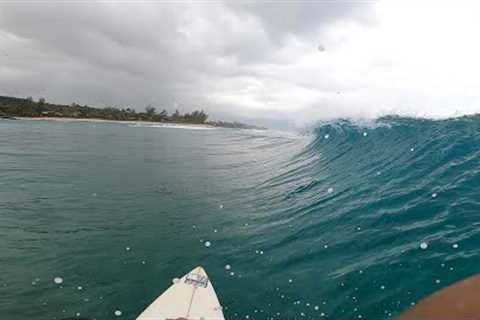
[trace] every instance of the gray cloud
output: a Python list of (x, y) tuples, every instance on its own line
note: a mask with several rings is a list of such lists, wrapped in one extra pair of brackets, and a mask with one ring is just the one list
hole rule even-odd
[[(128, 106), (140, 109), (150, 103), (172, 110), (176, 105), (185, 111), (202, 106), (214, 116), (239, 120), (252, 118), (277, 119), (285, 115), (277, 109), (264, 110), (253, 106), (256, 102), (267, 103), (279, 98), (268, 92), (269, 87), (289, 89), (288, 75), (276, 80), (295, 59), (295, 45), (309, 44), (314, 51), (324, 31), (339, 21), (352, 21), (366, 23), (371, 21), (371, 5), (354, 2), (315, 2), (276, 4), (270, 2), (241, 4), (237, 2), (179, 3), (141, 2), (73, 2), (41, 2), (0, 3), (0, 94), (44, 96), (49, 100), (67, 103), (75, 101), (86, 104)], [(307, 90), (309, 85), (290, 78), (292, 86)], [(252, 90), (258, 101), (252, 101), (252, 108), (247, 97)]]
[(233, 8), (238, 9), (258, 17), (271, 37), (280, 43), (285, 36), (291, 34), (301, 36), (306, 34), (321, 35), (324, 28), (341, 20), (356, 20), (365, 23), (370, 23), (374, 20), (371, 11), (371, 6), (365, 2), (355, 1), (304, 1), (300, 3), (287, 1), (283, 2), (278, 2), (265, 1), (261, 2), (233, 2), (230, 4)]

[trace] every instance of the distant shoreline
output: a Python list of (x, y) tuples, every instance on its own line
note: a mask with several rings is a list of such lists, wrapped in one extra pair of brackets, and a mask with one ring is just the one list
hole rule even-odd
[(153, 124), (176, 127), (182, 125), (192, 128), (216, 128), (220, 127), (224, 128), (241, 129), (266, 129), (263, 128), (238, 122), (230, 122), (218, 120), (208, 121), (208, 114), (201, 110), (197, 110), (187, 113), (182, 113), (177, 110), (170, 114), (164, 109), (159, 111), (154, 107), (150, 105), (146, 107), (143, 113), (131, 108), (121, 108), (110, 107), (98, 108), (85, 105), (82, 106), (76, 103), (70, 105), (56, 104), (46, 102), (44, 98), (34, 101), (31, 97), (25, 98), (0, 96), (0, 118), (7, 119), (20, 119), (44, 121), (81, 122), (147, 124)]
[(146, 124), (157, 125), (188, 126), (193, 127), (212, 128), (220, 128), (207, 124), (199, 124), (176, 122), (157, 122), (153, 121), (133, 120), (113, 120), (93, 118), (80, 118), (58, 117), (20, 117), (16, 116), (11, 120), (15, 119), (20, 120), (45, 121), (66, 122), (77, 122), (100, 123), (108, 123), (131, 124)]

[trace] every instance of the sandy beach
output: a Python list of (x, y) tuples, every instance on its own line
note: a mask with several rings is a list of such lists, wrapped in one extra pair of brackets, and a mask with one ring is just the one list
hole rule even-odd
[(20, 120), (44, 121), (67, 122), (77, 122), (100, 123), (112, 123), (132, 125), (157, 127), (178, 128), (205, 129), (213, 129), (218, 127), (207, 124), (195, 124), (185, 123), (163, 122), (141, 121), (131, 121), (127, 120), (123, 121), (117, 120), (97, 119), (89, 118), (77, 118), (55, 117), (14, 117)]

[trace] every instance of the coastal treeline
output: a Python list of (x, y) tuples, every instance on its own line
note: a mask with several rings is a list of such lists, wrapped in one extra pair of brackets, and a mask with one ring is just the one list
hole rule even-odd
[(198, 110), (188, 113), (181, 113), (177, 110), (170, 114), (165, 109), (159, 110), (152, 105), (147, 106), (143, 112), (139, 112), (132, 108), (119, 108), (113, 107), (97, 108), (85, 105), (81, 105), (74, 103), (70, 105), (64, 105), (49, 103), (42, 98), (35, 102), (31, 97), (24, 98), (0, 96), (0, 118), (31, 117), (42, 117), (46, 118), (50, 117), (65, 118), (88, 119), (99, 119), (121, 121), (140, 121), (163, 122), (178, 123), (201, 124), (207, 124), (212, 126), (232, 128), (255, 129), (265, 129), (237, 122), (213, 121), (207, 121), (209, 115), (202, 110)]
[(176, 122), (198, 124), (202, 124), (207, 121), (208, 115), (202, 110), (194, 111), (190, 113), (180, 113), (177, 109), (174, 113), (170, 114), (165, 110), (158, 111), (154, 106), (147, 106), (144, 112), (138, 112), (131, 108), (118, 108), (112, 107), (96, 108), (85, 105), (81, 105), (74, 103), (70, 105), (61, 105), (49, 103), (42, 99), (35, 101), (31, 98), (0, 97), (0, 116), (7, 117), (58, 117), (73, 118), (100, 119), (124, 121), (142, 121), (165, 122)]

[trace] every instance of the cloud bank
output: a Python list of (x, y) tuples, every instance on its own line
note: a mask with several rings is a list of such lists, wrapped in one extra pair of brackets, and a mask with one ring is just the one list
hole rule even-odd
[(20, 96), (46, 97), (50, 101), (66, 103), (75, 102), (100, 106), (132, 107), (141, 110), (149, 104), (170, 110), (178, 108), (184, 111), (202, 107), (215, 118), (248, 121), (263, 124), (280, 124), (301, 125), (315, 120), (348, 117), (370, 118), (388, 114), (433, 117), (445, 117), (480, 112), (480, 93), (477, 89), (480, 47), (475, 34), (480, 25), (475, 13), (480, 9), (474, 1), (461, 6), (445, 2), (333, 2), (325, 1), (296, 3), (250, 2), (127, 2), (123, 1), (73, 2), (47, 1), (36, 2), (18, 1), (0, 3), (0, 94)]

